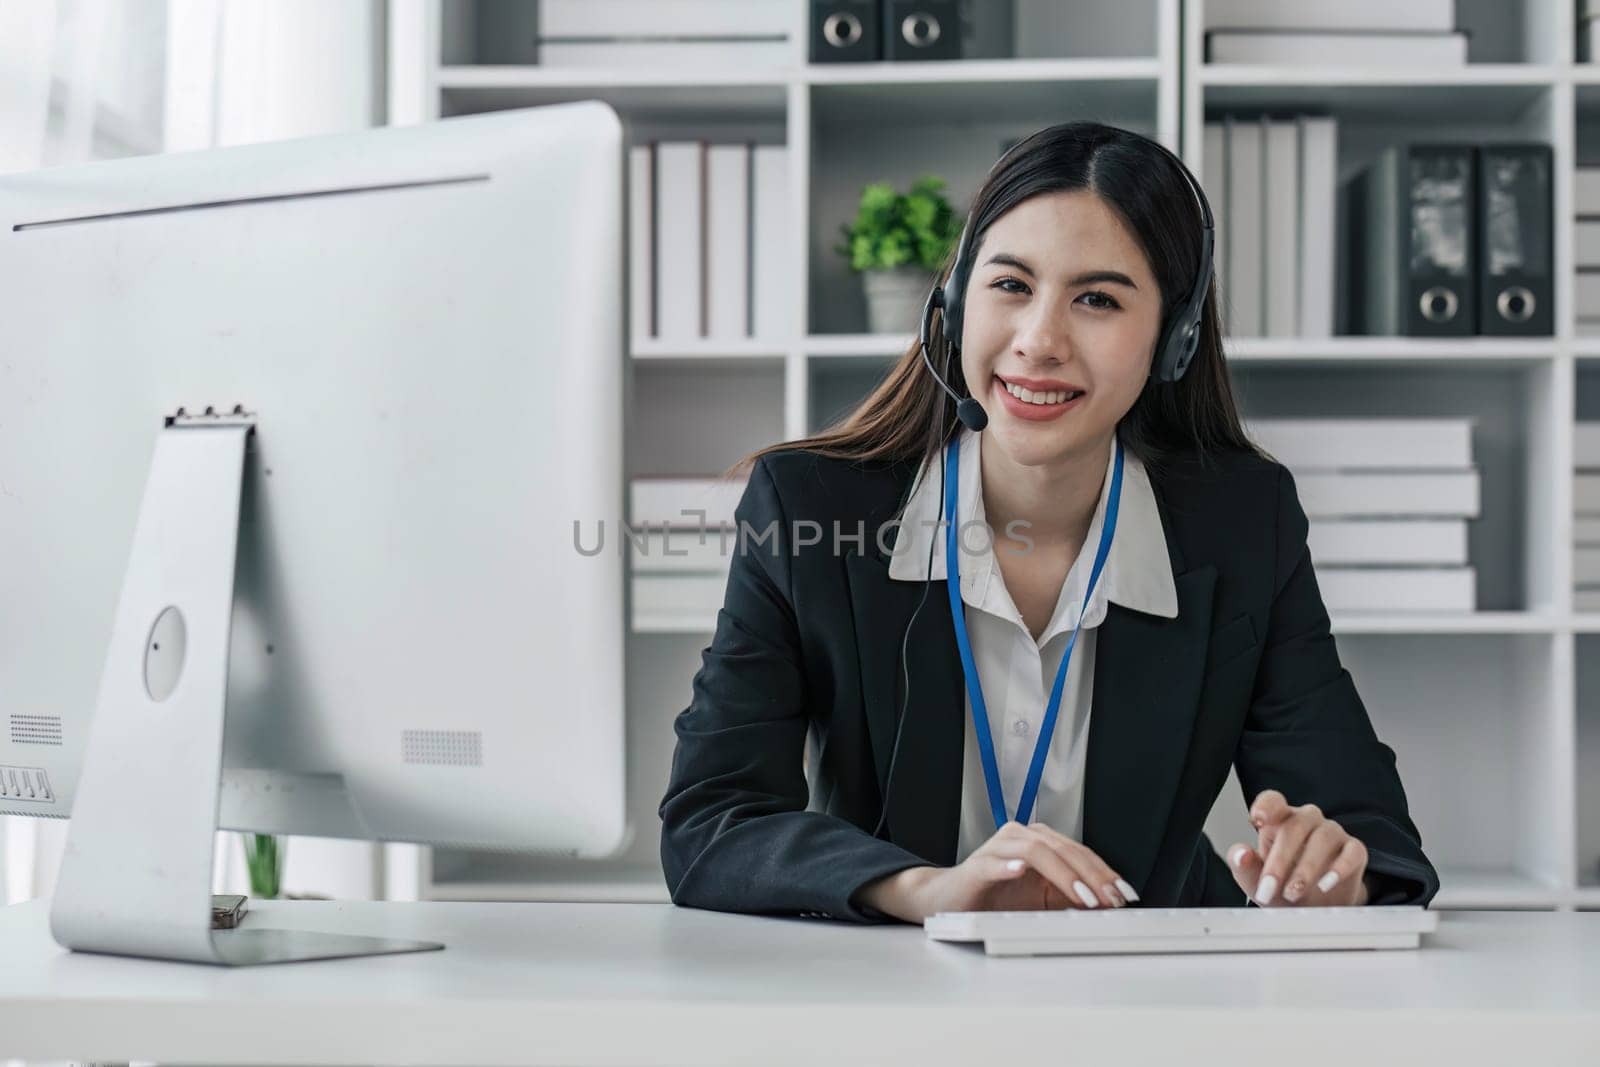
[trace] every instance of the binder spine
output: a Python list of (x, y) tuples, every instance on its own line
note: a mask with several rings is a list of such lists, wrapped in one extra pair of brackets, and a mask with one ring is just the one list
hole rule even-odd
[(882, 39), (883, 19), (881, 0), (810, 0), (810, 58), (813, 63), (878, 61), (885, 58)]
[(1401, 148), (1389, 148), (1348, 184), (1347, 215), (1354, 223), (1348, 230), (1348, 271), (1349, 313), (1352, 332), (1369, 335), (1395, 335), (1403, 332), (1405, 287), (1401, 264), (1404, 213), (1401, 184)]
[(1409, 147), (1400, 185), (1402, 240), (1405, 334), (1413, 336), (1464, 336), (1476, 333), (1477, 317), (1475, 249), (1477, 201), (1473, 147), (1458, 145), (1414, 145)]
[(1481, 334), (1503, 336), (1548, 336), (1554, 333), (1553, 299), (1551, 149), (1546, 144), (1484, 146), (1478, 153), (1477, 229), (1478, 233), (1478, 321)]
[(956, 60), (962, 58), (961, 25), (961, 6), (957, 0), (881, 0), (883, 20), (881, 31), (882, 58), (887, 61)]

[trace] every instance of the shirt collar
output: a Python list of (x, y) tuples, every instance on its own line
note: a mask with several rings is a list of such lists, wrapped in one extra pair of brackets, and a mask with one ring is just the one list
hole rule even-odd
[[(1116, 534), (1082, 624), (1093, 627), (1103, 618), (1105, 600), (1137, 611), (1168, 618), (1178, 616), (1175, 584), (1157, 503), (1145, 467), (1132, 452), (1124, 449), (1124, 471)], [(959, 527), (966, 531), (961, 542), (962, 600), (976, 607), (989, 607), (995, 593), (1003, 593), (994, 556), (995, 544), (1004, 552), (1009, 542), (1005, 530), (995, 530), (992, 545), (981, 527), (968, 524), (984, 522), (980, 466), (981, 434), (962, 429), (958, 458)], [(940, 465), (937, 457), (921, 466), (896, 533), (888, 573), (893, 580), (930, 581), (928, 566), (929, 547), (933, 547), (931, 581), (946, 580), (944, 536), (940, 521)], [(1064, 608), (1081, 603), (1103, 527), (1115, 460), (1112, 449), (1101, 492), (1084, 546), (1068, 575), (1046, 636), (1060, 628)], [(1065, 625), (1078, 621), (1074, 609)]]

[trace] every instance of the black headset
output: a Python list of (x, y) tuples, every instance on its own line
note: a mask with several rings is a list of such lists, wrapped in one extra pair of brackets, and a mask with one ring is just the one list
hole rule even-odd
[[(1164, 324), (1149, 378), (1159, 383), (1175, 383), (1183, 377), (1198, 348), (1204, 304), (1214, 273), (1214, 217), (1200, 184), (1177, 155), (1157, 141), (1135, 134), (1168, 157), (1193, 192), (1202, 221), (1202, 238), (1198, 268), (1191, 287)], [(960, 356), (964, 296), (976, 249), (971, 247), (972, 218), (969, 213), (960, 238), (952, 271), (942, 286), (934, 285), (925, 303), (919, 333), (921, 358), (936, 382), (955, 403), (958, 421), (975, 433), (987, 427), (987, 415), (976, 397), (958, 395), (934, 366), (928, 348), (934, 309), (942, 309), (942, 331), (952, 365)], [(907, 656), (910, 632), (932, 586), (931, 568), (936, 537), (930, 537), (927, 567), (928, 581), (902, 637), (901, 659), (903, 690), (880, 815), (873, 837), (881, 835), (888, 817), (887, 783), (891, 781), (899, 749), (909, 691)], [(941, 465), (939, 519), (944, 519), (944, 448), (939, 449)], [(1003, 155), (990, 170), (998, 169), (1007, 156)]]

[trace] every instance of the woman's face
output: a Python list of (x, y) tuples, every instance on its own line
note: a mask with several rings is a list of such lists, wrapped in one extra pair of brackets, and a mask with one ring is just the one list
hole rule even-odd
[(1161, 321), (1161, 299), (1156, 280), (1136, 239), (1117, 213), (1093, 192), (1073, 191), (1037, 195), (1012, 208), (989, 227), (977, 249), (966, 291), (961, 362), (965, 379), (990, 418), (985, 434), (1019, 465), (1043, 465), (1095, 454), (1137, 399), (1148, 376)]

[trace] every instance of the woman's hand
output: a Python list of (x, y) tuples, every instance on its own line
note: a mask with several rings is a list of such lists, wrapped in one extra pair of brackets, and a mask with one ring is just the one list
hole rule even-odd
[(1367, 852), (1362, 842), (1348, 834), (1336, 821), (1326, 818), (1316, 804), (1289, 805), (1282, 793), (1268, 789), (1259, 794), (1250, 809), (1251, 823), (1258, 829), (1259, 849), (1240, 843), (1230, 846), (1227, 856), (1236, 883), (1261, 906), (1363, 906), (1369, 897), (1365, 883)]
[(867, 884), (860, 892), (860, 901), (896, 918), (919, 923), (932, 914), (949, 911), (1115, 908), (1139, 899), (1137, 892), (1088, 847), (1042, 824), (1023, 825), (1013, 820), (1000, 829), (960, 864), (953, 867), (916, 867)]

